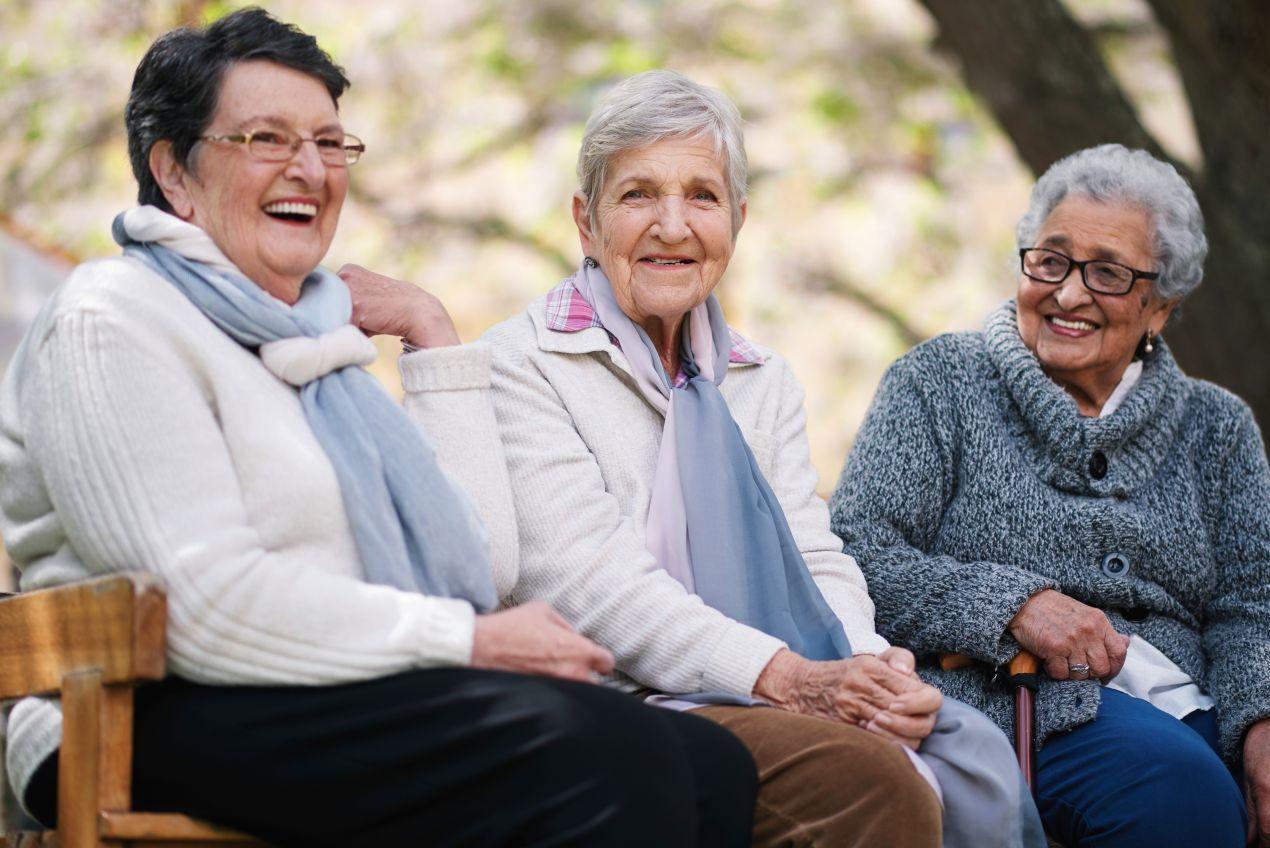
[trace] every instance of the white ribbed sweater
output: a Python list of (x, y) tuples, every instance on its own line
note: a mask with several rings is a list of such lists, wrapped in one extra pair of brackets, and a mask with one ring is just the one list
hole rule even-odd
[[(712, 610), (656, 565), (645, 545), (645, 527), (664, 419), (639, 393), (625, 357), (600, 327), (567, 334), (546, 329), (545, 298), (538, 299), (522, 314), (495, 326), (485, 336), (494, 349), (493, 378), (494, 405), (506, 455), (520, 532), (519, 580), (512, 594), (515, 601), (544, 598), (583, 633), (613, 651), (620, 674), (614, 682), (624, 688), (643, 686), (675, 694), (703, 691), (749, 695), (760, 672), (784, 643)], [(784, 511), (810, 570), (857, 652), (872, 654), (888, 646), (873, 628), (873, 607), (861, 571), (830, 530), (827, 505), (816, 493), (817, 475), (810, 461), (803, 391), (784, 360), (766, 350), (767, 360), (761, 366), (732, 363), (720, 390)]]
[[(121, 570), (144, 570), (159, 574), (168, 585), (168, 670), (192, 680), (216, 684), (331, 684), (377, 677), (419, 667), (469, 662), (474, 612), (466, 601), (429, 597), (365, 583), (333, 469), (308, 427), (295, 389), (273, 376), (256, 357), (223, 334), (170, 284), (136, 260), (120, 257), (80, 265), (43, 310), (14, 359), (0, 391), (0, 532), (28, 590)], [(479, 507), (490, 523), (496, 586), (504, 596), (516, 579), (515, 529), (489, 394), (489, 350), (481, 344), (417, 352), (401, 359), (407, 411), (434, 439), (443, 468), (463, 465), (464, 480), (481, 482)], [(60, 742), (60, 714), (52, 702), (28, 698), (11, 713), (8, 760), (13, 784), (20, 794), (36, 767)]]

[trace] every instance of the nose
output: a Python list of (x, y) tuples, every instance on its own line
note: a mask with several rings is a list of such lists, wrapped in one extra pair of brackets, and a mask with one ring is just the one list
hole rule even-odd
[(1053, 297), (1063, 311), (1072, 311), (1076, 308), (1093, 301), (1091, 294), (1084, 284), (1081, 271), (1073, 264), (1064, 280), (1059, 283)]
[(652, 235), (664, 243), (671, 244), (679, 243), (687, 237), (688, 231), (685, 214), (685, 206), (683, 198), (676, 195), (664, 195), (658, 199), (657, 208), (657, 218)]
[(323, 162), (320, 156), (316, 145), (306, 138), (290, 161), (284, 171), (287, 178), (301, 182), (309, 188), (318, 188), (325, 182), (327, 167)]

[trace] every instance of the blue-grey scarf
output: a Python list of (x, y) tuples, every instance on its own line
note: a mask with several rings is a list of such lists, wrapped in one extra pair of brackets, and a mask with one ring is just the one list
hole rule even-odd
[[(650, 534), (650, 546), (659, 563), (711, 606), (729, 617), (783, 640), (795, 653), (812, 660), (840, 660), (853, 655), (842, 625), (816, 585), (789, 528), (781, 506), (759, 468), (718, 387), (727, 373), (731, 336), (713, 293), (684, 319), (680, 354), (687, 383), (678, 389), (666, 373), (657, 350), (645, 331), (620, 310), (607, 277), (594, 261), (587, 258), (573, 279), (577, 288), (594, 309), (604, 329), (615, 338), (631, 365), (643, 395), (668, 417), (663, 437), (663, 456), (671, 456), (678, 479), (675, 493), (654, 480), (653, 495), (681, 502), (685, 520), (686, 545)], [(1010, 742), (984, 714), (959, 701), (945, 698), (933, 731), (922, 743), (917, 754), (936, 776), (945, 800), (944, 845), (950, 848), (1043, 848), (1047, 845), (1039, 817), (1019, 771)], [(718, 692), (679, 696), (702, 703), (738, 703), (738, 699)], [(704, 370), (695, 349), (706, 349), (714, 360)], [(687, 557), (686, 568), (660, 559)], [(659, 458), (658, 475), (668, 473)]]
[(444, 475), (423, 435), (369, 373), (337, 355), (334, 364), (324, 354), (348, 339), (352, 302), (343, 280), (318, 267), (303, 282), (299, 300), (290, 308), (241, 275), (190, 257), (220, 256), (202, 231), (152, 207), (139, 207), (116, 217), (112, 234), (127, 254), (137, 257), (169, 281), (221, 330), (245, 348), (259, 353), (278, 341), (306, 337), (313, 355), (281, 377), (297, 385), (306, 419), (334, 469), (367, 580), (407, 591), (468, 600), (480, 612), (497, 606), (483, 528), (463, 493)]

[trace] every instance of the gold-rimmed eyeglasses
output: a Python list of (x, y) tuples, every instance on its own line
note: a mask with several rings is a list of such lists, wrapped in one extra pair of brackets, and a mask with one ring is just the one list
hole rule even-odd
[(323, 163), (332, 167), (343, 167), (356, 163), (367, 148), (359, 137), (344, 133), (325, 134), (312, 138), (304, 138), (293, 132), (281, 129), (261, 129), (242, 133), (202, 136), (200, 140), (244, 145), (253, 157), (266, 162), (285, 162), (295, 156), (304, 142), (313, 142)]

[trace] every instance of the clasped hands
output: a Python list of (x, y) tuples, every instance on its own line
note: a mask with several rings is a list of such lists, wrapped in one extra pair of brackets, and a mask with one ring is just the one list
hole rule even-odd
[(937, 713), (942, 704), (942, 696), (936, 688), (922, 682), (916, 674), (913, 655), (907, 649), (892, 647), (877, 655), (858, 655), (838, 661), (810, 661), (785, 648), (779, 651), (760, 675), (753, 694), (782, 709), (859, 726), (915, 750), (933, 729)]

